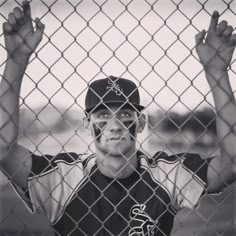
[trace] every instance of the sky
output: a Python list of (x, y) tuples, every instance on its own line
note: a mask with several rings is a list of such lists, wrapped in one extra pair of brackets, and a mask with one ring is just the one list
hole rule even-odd
[[(213, 104), (208, 85), (194, 49), (195, 45), (195, 34), (201, 30), (208, 28), (211, 13), (216, 9), (222, 14), (221, 18), (233, 23), (236, 22), (236, 6), (234, 1), (211, 0), (207, 1), (198, 0), (142, 0), (138, 1), (122, 0), (95, 0), (77, 1), (33, 0), (32, 5), (32, 18), (38, 16), (46, 26), (43, 39), (37, 50), (37, 56), (33, 55), (25, 75), (21, 92), (21, 96), (25, 104), (21, 105), (35, 109), (40, 106), (46, 106), (49, 102), (54, 106), (79, 109), (84, 109), (84, 100), (87, 84), (93, 80), (106, 77), (110, 75), (131, 79), (139, 86), (141, 97), (141, 103), (149, 110), (161, 109), (166, 110), (188, 111), (192, 109), (199, 109)], [(8, 1), (0, 0), (0, 25), (4, 22), (11, 9), (23, 1)], [(0, 74), (2, 75), (5, 64), (6, 55), (4, 47), (4, 40), (1, 28), (0, 33)], [(236, 90), (235, 76), (231, 71), (230, 74), (233, 90)], [(235, 61), (232, 65), (232, 70), (236, 71)], [(231, 8), (226, 8), (228, 3)]]

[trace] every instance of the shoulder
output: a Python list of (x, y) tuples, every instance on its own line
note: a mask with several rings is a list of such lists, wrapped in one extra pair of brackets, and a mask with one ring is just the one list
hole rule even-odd
[(31, 153), (32, 160), (31, 177), (37, 175), (45, 174), (52, 171), (57, 169), (60, 166), (66, 165), (67, 166), (80, 165), (83, 169), (83, 167), (90, 158), (94, 154), (88, 153), (79, 154), (72, 152), (66, 152), (64, 153), (59, 153), (55, 155), (37, 155), (33, 153)]
[(160, 163), (164, 163), (168, 165), (169, 164), (173, 164), (177, 162), (178, 160), (178, 156), (174, 155), (169, 156), (166, 152), (162, 151), (159, 151), (155, 153), (155, 154), (151, 156), (146, 153), (139, 151), (138, 154), (138, 156), (140, 160), (141, 164), (147, 165), (148, 167), (152, 168), (157, 167)]
[(192, 171), (197, 171), (198, 168), (203, 164), (208, 162), (208, 159), (203, 159), (199, 154), (193, 153), (181, 153), (174, 155), (181, 160), (182, 165), (189, 169), (194, 170)]
[(197, 163), (202, 162), (200, 163), (204, 162), (204, 160), (199, 154), (193, 153), (180, 153), (169, 155), (165, 152), (159, 151), (155, 153), (152, 158), (154, 162), (155, 162), (163, 161), (171, 163), (175, 162), (179, 161), (178, 162), (182, 163), (187, 166), (191, 167), (192, 165), (195, 166), (194, 164)]
[(138, 154), (141, 164), (145, 166), (150, 168), (161, 167), (166, 168), (181, 167), (192, 172), (197, 173), (202, 173), (204, 168), (204, 174), (206, 169), (210, 160), (208, 159), (203, 159), (199, 154), (191, 153), (180, 153), (169, 155), (165, 152), (161, 151), (156, 152), (152, 157), (147, 154), (139, 151)]
[(159, 152), (157, 152), (153, 157), (155, 165), (156, 166), (160, 167), (164, 170), (171, 171), (169, 172), (174, 172), (174, 168), (180, 176), (188, 175), (192, 177), (194, 176), (200, 179), (205, 182), (207, 181), (207, 170), (209, 165), (210, 159), (206, 159), (202, 158), (199, 154), (195, 153), (188, 153), (188, 152), (169, 155), (165, 153)]
[(194, 178), (199, 180), (205, 183), (207, 182), (207, 172), (210, 160), (211, 159), (203, 159), (199, 154), (191, 153), (180, 153), (169, 155), (164, 152), (157, 152), (154, 156), (149, 156), (143, 153), (139, 154), (141, 166), (142, 167), (150, 172), (156, 178), (161, 179), (164, 181), (167, 179), (171, 179), (174, 183), (177, 177), (180, 182), (183, 178), (187, 179), (187, 178), (191, 179)]
[(206, 183), (207, 181), (207, 172), (209, 164), (209, 163), (211, 160), (211, 158), (205, 158), (207, 159), (202, 158), (199, 154), (193, 153), (181, 153), (176, 155), (178, 156), (178, 157), (181, 161), (181, 166), (183, 170), (187, 171), (191, 175), (197, 177)]

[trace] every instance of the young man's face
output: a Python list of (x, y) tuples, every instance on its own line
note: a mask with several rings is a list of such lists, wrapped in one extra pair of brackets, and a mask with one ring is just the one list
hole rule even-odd
[(140, 118), (136, 110), (129, 108), (120, 108), (117, 106), (109, 106), (109, 108), (103, 108), (96, 111), (91, 114), (90, 119), (90, 125), (96, 148), (103, 152), (105, 155), (120, 156), (125, 155), (131, 151), (135, 149), (135, 145), (136, 141), (137, 133), (142, 131), (144, 125), (140, 123)]

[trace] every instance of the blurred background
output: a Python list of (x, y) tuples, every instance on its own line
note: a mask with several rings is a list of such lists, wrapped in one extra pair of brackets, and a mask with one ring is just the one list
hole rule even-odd
[[(214, 10), (219, 10), (222, 19), (228, 20), (234, 27), (236, 20), (236, 2), (231, 0), (132, 0), (66, 0), (33, 0), (31, 4), (33, 18), (39, 17), (46, 26), (44, 37), (36, 52), (32, 57), (24, 78), (21, 95), (20, 106), (20, 131), (19, 142), (30, 150), (39, 154), (53, 154), (70, 151), (79, 153), (93, 148), (91, 136), (83, 127), (84, 110), (84, 100), (87, 86), (91, 81), (111, 75), (131, 79), (138, 85), (141, 95), (141, 103), (146, 107), (145, 112), (148, 122), (145, 131), (138, 139), (138, 146), (152, 155), (158, 151), (164, 151), (170, 154), (178, 152), (192, 152), (199, 153), (205, 158), (218, 154), (216, 135), (214, 106), (210, 90), (195, 51), (195, 34), (202, 30), (208, 28), (210, 16)], [(203, 197), (198, 208), (194, 211), (183, 210), (177, 215), (172, 236), (189, 235), (207, 236), (220, 235), (235, 236), (235, 184), (227, 187), (221, 195)], [(23, 204), (11, 187), (5, 176), (0, 172), (0, 235), (53, 235), (46, 217), (28, 213)], [(20, 6), (22, 1), (12, 0), (0, 0), (0, 25), (5, 21), (10, 11), (16, 6)], [(0, 75), (2, 76), (6, 60), (3, 34), (0, 28)], [(236, 87), (236, 81), (235, 76), (236, 66), (234, 57), (229, 73), (234, 92)]]

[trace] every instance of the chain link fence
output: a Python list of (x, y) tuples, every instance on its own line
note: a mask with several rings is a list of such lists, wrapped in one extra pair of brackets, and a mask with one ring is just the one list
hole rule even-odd
[[(215, 117), (212, 96), (203, 71), (195, 51), (194, 35), (204, 28), (208, 28), (210, 16), (214, 10), (218, 10), (224, 19), (232, 23), (236, 22), (236, 5), (234, 0), (142, 0), (138, 1), (130, 0), (69, 0), (65, 1), (55, 0), (37, 0), (31, 2), (32, 16), (39, 17), (46, 26), (43, 39), (36, 51), (31, 58), (23, 82), (20, 99), (20, 134), (18, 142), (33, 152), (40, 155), (47, 154), (54, 155), (61, 152), (71, 152), (82, 153), (94, 148), (92, 137), (85, 130), (83, 125), (85, 96), (89, 82), (112, 75), (132, 80), (138, 85), (141, 96), (141, 102), (145, 107), (148, 124), (144, 132), (139, 136), (137, 141), (140, 147), (152, 155), (158, 150), (171, 154), (183, 152), (196, 152), (205, 157), (213, 156), (218, 153), (215, 130)], [(235, 235), (235, 187), (231, 184), (221, 195), (213, 196), (205, 196), (196, 210), (183, 210), (176, 215), (174, 227), (171, 235), (175, 236), (186, 235)], [(33, 215), (27, 212), (23, 203), (17, 196), (6, 177), (0, 173), (0, 235), (54, 235), (46, 217), (37, 214)], [(9, 13), (16, 6), (21, 5), (22, 1), (0, 0), (0, 24), (6, 21)], [(0, 35), (0, 70), (1, 78), (7, 60), (3, 33), (1, 28)], [(233, 59), (229, 73), (233, 90), (235, 87), (235, 63)]]

